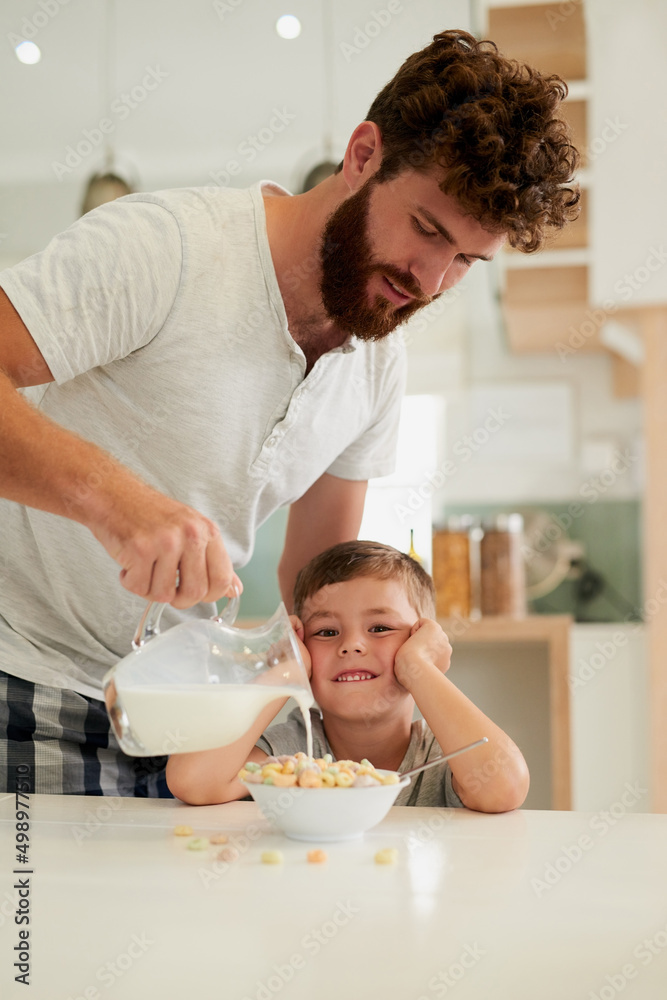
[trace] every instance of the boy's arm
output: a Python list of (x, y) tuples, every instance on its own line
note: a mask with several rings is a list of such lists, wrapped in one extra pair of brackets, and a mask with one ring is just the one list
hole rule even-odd
[[(255, 745), (289, 698), (281, 698), (273, 701), (262, 710), (250, 729), (239, 739), (233, 743), (213, 750), (174, 755), (169, 758), (166, 770), (166, 778), (169, 789), (176, 797), (192, 805), (201, 805), (227, 802), (243, 798), (249, 794), (246, 787), (238, 780), (238, 773), (247, 761), (263, 762), (269, 755)], [(294, 630), (308, 676), (311, 672), (310, 656), (303, 642), (304, 632), (303, 624), (297, 616), (290, 616), (290, 621)]]
[(528, 768), (522, 754), (513, 741), (445, 676), (451, 654), (451, 647), (445, 634), (437, 622), (421, 618), (413, 627), (410, 637), (399, 650), (395, 659), (395, 672), (397, 679), (411, 694), (444, 753), (449, 753), (486, 735), (488, 743), (450, 761), (455, 790), (467, 808), (487, 812), (502, 812), (520, 807), (525, 799), (529, 784)]
[(244, 764), (250, 760), (261, 763), (269, 756), (255, 744), (288, 699), (271, 702), (260, 714), (250, 730), (234, 743), (212, 750), (171, 756), (167, 762), (166, 775), (168, 787), (176, 797), (191, 805), (215, 804), (237, 800), (246, 797), (249, 793), (237, 776)]

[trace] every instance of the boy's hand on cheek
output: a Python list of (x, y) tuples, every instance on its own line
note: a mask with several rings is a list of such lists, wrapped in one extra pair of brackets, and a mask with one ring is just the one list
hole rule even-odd
[(312, 673), (312, 667), (311, 658), (308, 650), (304, 643), (304, 637), (305, 633), (304, 626), (300, 619), (295, 615), (290, 615), (289, 619), (297, 639), (297, 643), (301, 653), (309, 680)]
[(412, 626), (409, 637), (397, 651), (394, 666), (394, 673), (400, 684), (408, 690), (420, 670), (434, 666), (444, 674), (449, 669), (452, 650), (448, 637), (438, 623), (430, 619), (421, 618)]

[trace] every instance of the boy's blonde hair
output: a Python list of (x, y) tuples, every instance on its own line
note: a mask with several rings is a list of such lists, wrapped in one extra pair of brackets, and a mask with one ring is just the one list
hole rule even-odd
[(409, 556), (390, 546), (376, 542), (356, 540), (337, 544), (313, 558), (298, 574), (294, 589), (294, 613), (300, 617), (306, 601), (324, 587), (333, 584), (347, 581), (360, 577), (375, 577), (382, 580), (395, 579), (401, 583), (411, 604), (420, 617), (435, 618), (435, 592), (432, 579), (420, 565)]

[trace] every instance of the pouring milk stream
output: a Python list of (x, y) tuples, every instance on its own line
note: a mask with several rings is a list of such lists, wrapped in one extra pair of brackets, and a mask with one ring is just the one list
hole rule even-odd
[(159, 621), (164, 605), (149, 605), (133, 642), (133, 651), (112, 668), (104, 678), (104, 699), (121, 749), (132, 756), (150, 756), (215, 749), (233, 742), (246, 733), (265, 706), (278, 699), (293, 698), (299, 705), (307, 731), (307, 754), (312, 757), (312, 737), (309, 710), (314, 701), (303, 659), (283, 603), (265, 624), (253, 629), (233, 628), (240, 600), (235, 596), (219, 617), (186, 622), (160, 634)]

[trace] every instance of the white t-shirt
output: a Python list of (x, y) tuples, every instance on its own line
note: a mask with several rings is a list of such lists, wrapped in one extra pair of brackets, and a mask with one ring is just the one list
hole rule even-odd
[[(249, 189), (193, 188), (127, 196), (86, 215), (34, 256), (0, 274), (0, 284), (32, 334), (56, 381), (24, 392), (51, 419), (101, 446), (156, 489), (197, 509), (217, 523), (235, 567), (245, 566), (252, 553), (256, 529), (278, 508), (299, 498), (324, 472), (356, 481), (391, 473), (404, 379), (404, 349), (398, 335), (370, 345), (353, 338), (320, 358), (305, 378), (306, 358), (290, 334), (268, 244), (261, 184)], [(122, 589), (118, 580), (119, 568), (87, 529), (75, 522), (0, 499), (0, 668), (25, 679), (100, 697), (103, 673), (126, 653), (146, 603)], [(214, 614), (213, 605), (201, 605), (187, 612), (165, 609), (164, 628), (190, 617)], [(106, 472), (102, 463), (76, 489), (93, 491)], [(289, 195), (280, 187), (263, 182), (276, 197)]]

